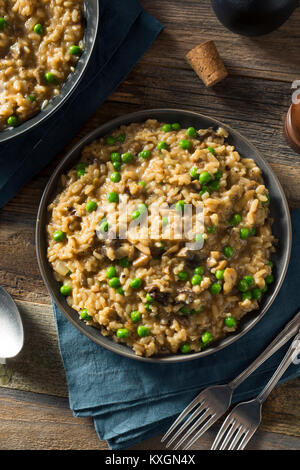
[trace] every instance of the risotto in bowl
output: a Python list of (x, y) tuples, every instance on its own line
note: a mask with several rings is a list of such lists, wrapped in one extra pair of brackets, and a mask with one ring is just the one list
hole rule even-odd
[[(86, 138), (64, 160), (47, 187), (40, 208), (37, 229), (38, 252), (41, 270), (54, 299), (72, 321), (91, 338), (117, 352), (144, 360), (186, 360), (205, 355), (229, 344), (250, 329), (265, 312), (275, 296), (285, 275), (290, 249), (290, 223), (285, 199), (276, 177), (250, 144), (229, 128), (213, 120), (188, 112), (158, 110), (138, 113), (104, 126)], [(277, 224), (271, 209), (273, 204), (284, 217)]]
[(91, 0), (87, 3), (82, 0), (0, 0), (0, 141), (10, 138), (24, 131), (47, 116), (61, 104), (78, 82), (84, 70), (91, 53), (97, 29), (98, 19), (98, 0)]

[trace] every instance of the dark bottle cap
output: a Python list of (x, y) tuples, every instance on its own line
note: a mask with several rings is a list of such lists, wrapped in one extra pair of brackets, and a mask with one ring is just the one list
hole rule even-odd
[(290, 147), (296, 152), (300, 154), (300, 104), (292, 104), (290, 107), (286, 116), (284, 127), (284, 133), (287, 141)]

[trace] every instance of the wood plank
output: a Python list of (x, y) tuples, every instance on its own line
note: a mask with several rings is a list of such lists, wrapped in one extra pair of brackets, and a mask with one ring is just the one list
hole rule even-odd
[(288, 21), (277, 30), (267, 35), (249, 38), (232, 33), (223, 26), (216, 17), (208, 1), (190, 0), (162, 0), (158, 1), (148, 0), (141, 0), (142, 5), (152, 14), (165, 25), (165, 30), (144, 57), (143, 63), (150, 62), (154, 67), (163, 63), (165, 67), (180, 69), (188, 68), (184, 58), (187, 52), (198, 44), (207, 40), (214, 40), (230, 74), (284, 81), (290, 83), (294, 80), (299, 79), (300, 65), (300, 58), (298, 52), (298, 45), (300, 37), (299, 25), (300, 15), (300, 10), (296, 9)]
[[(24, 449), (33, 450), (65, 450), (108, 449), (107, 442), (99, 440), (94, 429), (92, 419), (86, 418), (74, 418), (68, 407), (68, 403), (66, 399), (8, 390), (0, 389), (0, 450), (20, 450)], [(300, 438), (266, 431), (261, 426), (247, 447), (250, 450), (300, 450)], [(219, 422), (205, 434), (194, 446), (194, 450), (204, 450), (209, 449), (222, 421)], [(131, 450), (154, 450), (165, 449), (164, 444), (160, 443), (161, 436), (155, 436), (131, 448)]]

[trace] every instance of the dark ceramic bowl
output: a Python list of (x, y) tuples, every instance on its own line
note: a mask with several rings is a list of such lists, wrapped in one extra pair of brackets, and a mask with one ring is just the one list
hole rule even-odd
[(8, 128), (0, 131), (0, 143), (14, 138), (26, 132), (39, 125), (56, 112), (75, 90), (84, 74), (93, 50), (98, 30), (99, 16), (99, 4), (98, 0), (84, 0), (84, 19), (85, 23), (84, 40), (84, 51), (80, 58), (76, 64), (75, 71), (71, 72), (61, 88), (60, 94), (52, 98), (47, 106), (32, 117), (25, 121), (15, 128)]
[[(158, 109), (141, 111), (117, 118), (101, 126), (85, 137), (66, 155), (53, 174), (44, 191), (38, 213), (36, 229), (36, 244), (38, 261), (42, 275), (51, 296), (61, 311), (82, 333), (95, 342), (114, 352), (139, 361), (171, 363), (192, 360), (214, 353), (231, 344), (249, 331), (264, 315), (276, 297), (284, 279), (289, 261), (292, 240), (290, 214), (284, 193), (277, 178), (268, 164), (252, 144), (236, 131), (224, 124), (214, 119), (194, 112), (171, 109)], [(82, 148), (97, 138), (109, 134), (121, 125), (127, 125), (133, 122), (142, 122), (149, 118), (153, 118), (165, 122), (178, 122), (184, 127), (206, 128), (211, 126), (215, 128), (221, 126), (228, 130), (230, 135), (229, 143), (233, 145), (241, 155), (255, 160), (262, 171), (265, 182), (269, 190), (271, 199), (270, 208), (271, 216), (274, 220), (273, 227), (273, 233), (279, 241), (279, 247), (272, 259), (276, 268), (276, 281), (264, 296), (259, 309), (246, 315), (241, 321), (236, 332), (213, 344), (202, 352), (186, 355), (180, 354), (147, 358), (138, 356), (129, 347), (117, 343), (108, 337), (103, 336), (99, 330), (94, 327), (87, 325), (79, 319), (77, 311), (73, 310), (59, 292), (59, 284), (54, 278), (52, 269), (47, 260), (47, 246), (45, 228), (47, 221), (47, 207), (58, 191), (59, 176), (67, 172), (80, 158)]]

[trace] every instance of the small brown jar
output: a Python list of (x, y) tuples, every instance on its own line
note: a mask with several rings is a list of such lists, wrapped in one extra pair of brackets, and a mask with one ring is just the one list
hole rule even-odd
[(284, 129), (284, 133), (287, 141), (290, 147), (295, 151), (300, 154), (300, 104), (292, 104), (289, 109), (285, 120)]

